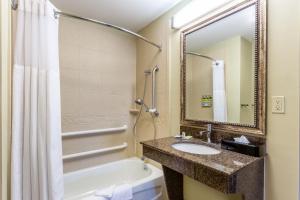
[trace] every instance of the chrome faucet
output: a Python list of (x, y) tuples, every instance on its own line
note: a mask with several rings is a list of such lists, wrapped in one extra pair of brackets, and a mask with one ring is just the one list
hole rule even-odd
[(142, 156), (141, 159), (143, 162), (143, 168), (144, 170), (148, 170), (148, 165), (147, 164), (146, 157)]
[(212, 124), (207, 124), (207, 130), (205, 131), (200, 131), (200, 136), (204, 136), (202, 135), (205, 134), (207, 135), (207, 142), (210, 143), (211, 143), (211, 138), (212, 128)]

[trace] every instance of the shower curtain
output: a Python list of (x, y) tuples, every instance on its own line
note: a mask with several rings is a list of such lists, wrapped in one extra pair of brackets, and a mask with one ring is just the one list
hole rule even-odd
[(12, 148), (11, 175), (12, 196), (11, 200), (62, 200), (64, 191), (63, 188), (63, 175), (62, 152), (61, 129), (60, 94), (59, 66), (58, 47), (58, 21), (54, 17), (53, 6), (48, 0), (19, 0), (17, 12), (17, 25), (14, 55), (13, 78), (13, 96)]
[(213, 113), (214, 121), (223, 122), (227, 122), (227, 105), (225, 87), (225, 77), (224, 66), (224, 62), (223, 60), (219, 60), (213, 63)]

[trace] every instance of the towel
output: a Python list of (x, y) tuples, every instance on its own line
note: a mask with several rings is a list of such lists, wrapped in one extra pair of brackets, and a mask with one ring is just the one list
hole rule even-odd
[(94, 196), (90, 200), (128, 200), (132, 200), (133, 196), (132, 191), (132, 186), (129, 184), (124, 184), (122, 185), (116, 186), (114, 185), (104, 189), (96, 190)]
[(122, 184), (124, 185), (117, 186), (114, 191), (113, 194), (112, 199), (110, 200), (132, 200), (133, 196), (132, 191), (132, 186), (129, 184)]
[(99, 189), (95, 191), (92, 195), (87, 196), (83, 198), (80, 198), (80, 200), (111, 200), (116, 186), (114, 185), (111, 186), (103, 189)]
[(109, 187), (104, 189), (98, 190), (95, 191), (95, 196), (99, 197), (103, 197), (104, 199), (108, 199), (110, 200), (113, 196), (116, 186), (114, 185), (113, 185)]

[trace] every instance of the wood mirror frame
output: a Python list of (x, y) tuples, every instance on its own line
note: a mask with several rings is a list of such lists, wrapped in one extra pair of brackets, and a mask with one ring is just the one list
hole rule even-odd
[[(215, 131), (232, 132), (255, 136), (264, 136), (266, 128), (266, 90), (266, 72), (267, 44), (266, 35), (267, 31), (266, 16), (266, 0), (247, 0), (245, 1), (218, 13), (214, 14), (213, 16), (201, 21), (195, 25), (183, 30), (181, 34), (181, 96), (180, 103), (181, 109), (181, 126), (188, 127), (205, 128), (207, 124), (212, 124)], [(186, 119), (186, 54), (185, 56), (186, 48), (186, 35), (204, 27), (208, 26), (213, 23), (219, 21), (244, 9), (254, 5), (255, 5), (256, 11), (255, 50), (255, 74), (254, 72), (255, 79), (255, 89), (254, 100), (255, 104), (254, 119), (254, 125), (211, 121)]]

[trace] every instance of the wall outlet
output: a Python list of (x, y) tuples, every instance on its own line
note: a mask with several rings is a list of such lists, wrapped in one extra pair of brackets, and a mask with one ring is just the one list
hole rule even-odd
[(283, 96), (273, 96), (272, 99), (272, 113), (278, 113), (276, 114), (285, 113), (285, 97)]

